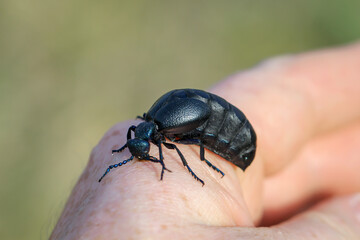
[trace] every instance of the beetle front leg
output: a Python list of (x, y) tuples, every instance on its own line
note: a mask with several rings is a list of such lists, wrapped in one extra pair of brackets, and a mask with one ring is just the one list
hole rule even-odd
[(112, 154), (114, 154), (116, 152), (120, 152), (124, 150), (127, 146), (127, 144), (125, 144), (125, 145), (118, 149), (114, 150), (112, 150)]
[(136, 126), (135, 125), (131, 125), (133, 126), (129, 127), (127, 134), (127, 140), (131, 139), (131, 131), (135, 132)]
[[(131, 139), (131, 131), (135, 132), (136, 127), (135, 125), (131, 125), (133, 126), (129, 127), (127, 134), (127, 140)], [(123, 151), (127, 146), (127, 144), (125, 144), (125, 145), (118, 149), (114, 150), (112, 150), (112, 153), (119, 152)]]

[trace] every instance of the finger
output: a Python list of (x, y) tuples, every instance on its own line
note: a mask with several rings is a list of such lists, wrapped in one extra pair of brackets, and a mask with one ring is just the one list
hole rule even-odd
[(268, 175), (280, 170), (289, 163), (295, 154), (307, 143), (309, 139), (347, 124), (360, 118), (360, 44), (330, 50), (325, 50), (287, 57), (283, 57), (269, 61), (251, 70), (232, 76), (227, 80), (215, 86), (212, 90), (240, 108), (245, 114), (253, 125), (258, 136), (258, 148), (264, 158), (266, 171)]
[(309, 143), (294, 162), (287, 168), (283, 171), (270, 177), (265, 181), (264, 194), (264, 215), (263, 224), (268, 225), (273, 225), (287, 218), (316, 201), (328, 196), (346, 194), (353, 192), (360, 191), (360, 180), (359, 175), (360, 163), (359, 159), (360, 133), (360, 122), (349, 127), (314, 140)]
[(282, 224), (273, 227), (247, 228), (238, 227), (226, 228), (219, 228), (199, 226), (202, 229), (192, 228), (192, 231), (185, 231), (192, 234), (187, 234), (188, 239), (194, 238), (199, 239), (235, 239), (239, 240), (252, 239), (271, 239), (278, 240), (287, 239), (298, 240), (302, 239), (311, 240), (319, 239), (334, 240), (340, 239), (355, 240), (360, 239), (360, 195), (358, 194), (353, 196), (338, 198), (328, 201)]
[(281, 240), (285, 239), (300, 240), (313, 240), (318, 239), (335, 240), (339, 239), (356, 240), (360, 239), (360, 195), (358, 194), (353, 196), (338, 198), (325, 202), (303, 214), (296, 217), (280, 225), (268, 228), (268, 227), (255, 228), (251, 227), (219, 227), (207, 226), (199, 224), (184, 224), (181, 229), (177, 226), (168, 226), (160, 231), (145, 229), (146, 233), (142, 232), (142, 237), (161, 239), (205, 239), (210, 240), (215, 239), (241, 240), (256, 239), (268, 239)]
[(281, 231), (289, 235), (289, 239), (345, 239), (351, 240), (352, 239), (360, 239), (360, 195), (356, 194), (349, 197), (340, 197), (327, 201), (304, 213), (272, 229)]
[[(111, 151), (124, 145), (128, 127), (139, 122), (132, 122), (118, 124), (108, 131), (92, 152), (89, 163), (74, 189), (56, 226), (52, 236), (53, 239), (87, 239), (89, 235), (93, 238), (112, 239), (116, 236), (121, 236), (125, 239), (130, 238), (134, 233), (149, 230), (165, 228), (170, 225), (180, 227), (189, 224), (200, 224), (218, 226), (253, 226), (253, 220), (242, 195), (241, 186), (235, 173), (231, 166), (215, 154), (208, 154), (207, 159), (222, 170), (227, 175), (223, 178), (199, 159), (199, 148), (177, 145), (194, 173), (205, 182), (205, 186), (196, 181), (183, 165), (175, 150), (163, 149), (164, 160), (166, 167), (172, 171), (164, 173), (164, 179), (160, 181), (161, 166), (157, 163), (142, 161), (135, 159), (125, 165), (112, 169), (99, 184), (98, 179), (103, 175), (108, 166), (121, 162), (131, 156), (128, 149), (112, 157)], [(156, 145), (151, 145), (150, 155), (158, 156), (159, 152)]]

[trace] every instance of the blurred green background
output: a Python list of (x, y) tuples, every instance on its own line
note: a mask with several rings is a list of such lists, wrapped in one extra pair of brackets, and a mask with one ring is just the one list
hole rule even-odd
[(134, 1), (32, 0), (0, 1), (0, 144), (1, 154), (0, 181), (0, 239), (46, 239), (50, 234), (73, 187), (87, 162), (90, 151), (107, 129), (117, 122), (134, 117), (145, 112), (160, 95), (171, 89), (187, 87), (205, 89), (234, 72), (249, 67), (270, 56), (292, 53), (352, 42), (360, 37), (360, 0), (335, 1), (323, 0), (301, 0), (295, 1), (277, 0), (211, 1)]

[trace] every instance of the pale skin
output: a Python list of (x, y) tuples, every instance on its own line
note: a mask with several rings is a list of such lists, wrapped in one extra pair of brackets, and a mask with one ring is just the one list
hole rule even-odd
[[(52, 234), (50, 239), (267, 239), (360, 239), (360, 43), (347, 46), (270, 59), (249, 70), (234, 75), (214, 86), (210, 91), (223, 97), (243, 111), (255, 129), (258, 139), (258, 150), (254, 161), (245, 172), (210, 151), (205, 151), (205, 157), (225, 173), (224, 178), (199, 160), (199, 146), (178, 145), (192, 169), (206, 183), (203, 188), (182, 165), (176, 151), (163, 148), (166, 167), (173, 172), (165, 172), (163, 181), (159, 181), (161, 168), (160, 164), (135, 160), (111, 171), (99, 184), (98, 180), (108, 166), (129, 158), (129, 150), (111, 156), (111, 150), (119, 148), (125, 143), (128, 126), (139, 124), (137, 120), (120, 123), (111, 128), (93, 150), (88, 164), (74, 189)], [(158, 148), (152, 144), (150, 154), (158, 158)]]

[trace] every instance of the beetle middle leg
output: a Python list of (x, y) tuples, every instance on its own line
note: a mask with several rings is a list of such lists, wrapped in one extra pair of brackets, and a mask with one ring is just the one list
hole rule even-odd
[(199, 139), (184, 139), (186, 140), (179, 139), (181, 140), (176, 140), (173, 142), (190, 145), (195, 144), (200, 145), (200, 158), (201, 160), (206, 162), (207, 165), (213, 169), (218, 172), (224, 177), (225, 174), (218, 168), (215, 166), (210, 162), (206, 159), (205, 158), (205, 150), (203, 145)]
[(186, 160), (181, 152), (177, 147), (175, 144), (171, 144), (169, 143), (163, 142), (164, 146), (168, 148), (169, 149), (175, 149), (180, 157), (184, 166), (186, 167), (191, 174), (197, 181), (201, 182), (204, 187), (204, 183), (203, 180), (202, 180), (198, 177), (197, 176), (188, 165), (188, 164)]
[(164, 163), (163, 160), (162, 145), (161, 147), (162, 142), (160, 140), (157, 144), (157, 145), (159, 149), (159, 154), (160, 162), (162, 166), (161, 177), (161, 181), (163, 178), (164, 170), (166, 170), (170, 172), (172, 171), (166, 168)]
[(162, 159), (160, 159), (160, 160), (155, 157), (149, 155), (149, 156), (146, 157), (142, 159), (138, 159), (141, 160), (147, 160), (153, 162), (157, 162), (161, 164), (162, 166), (161, 176), (160, 180), (164, 180), (163, 179), (164, 170), (166, 170), (170, 172), (172, 171), (166, 168), (164, 163)]

